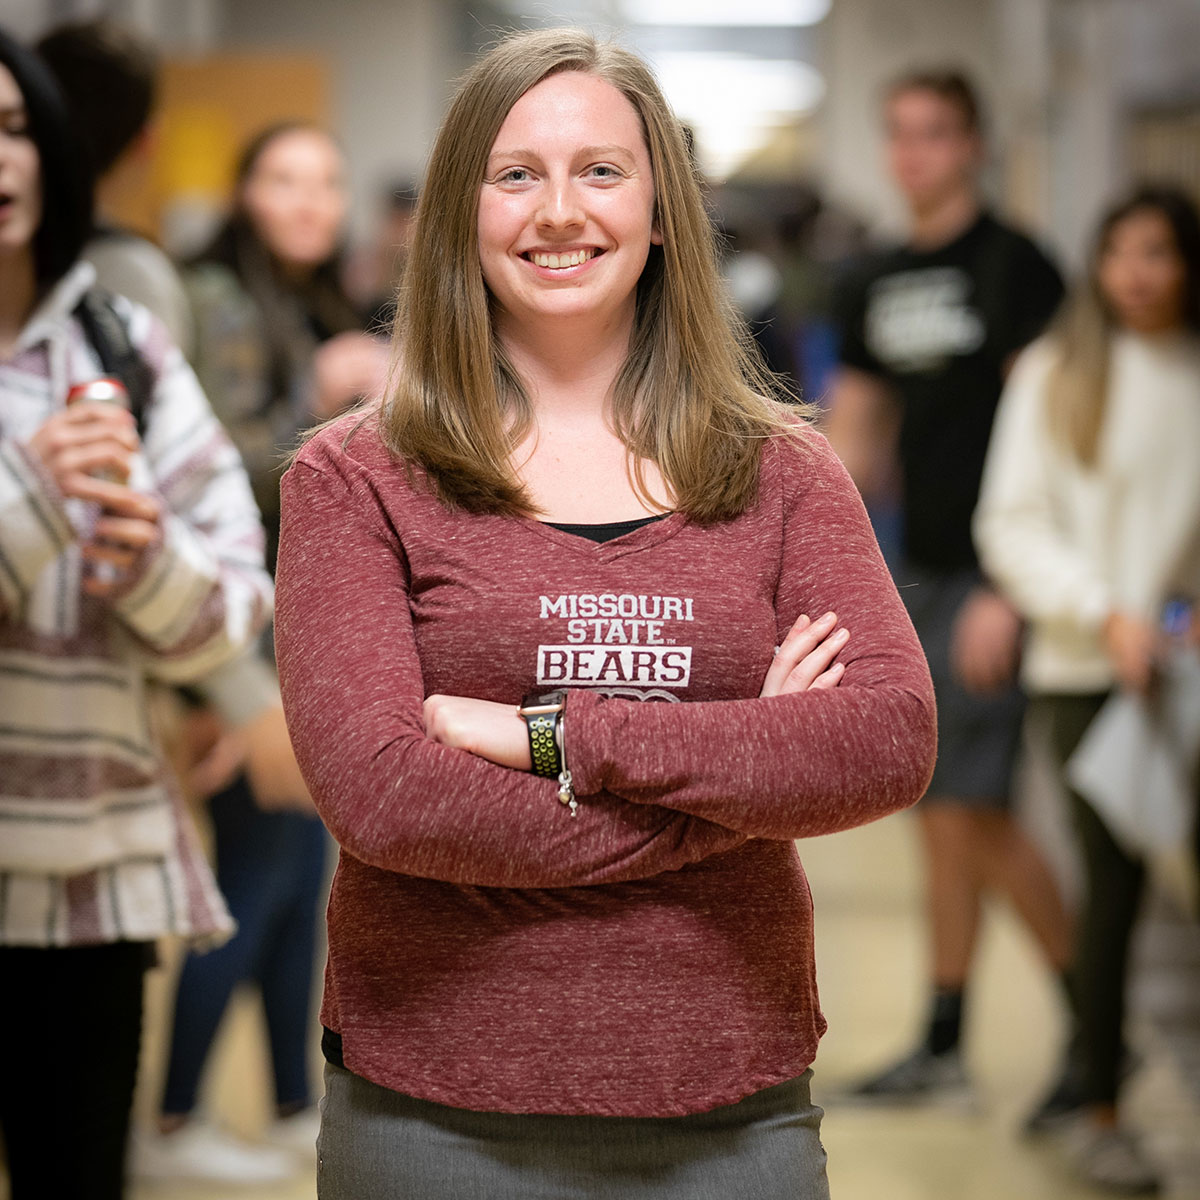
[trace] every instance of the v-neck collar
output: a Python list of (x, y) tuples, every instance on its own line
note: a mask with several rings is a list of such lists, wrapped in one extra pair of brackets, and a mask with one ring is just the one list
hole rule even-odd
[(564, 549), (595, 560), (610, 562), (629, 554), (647, 550), (663, 543), (676, 535), (688, 522), (687, 514), (677, 511), (665, 515), (661, 520), (649, 522), (615, 538), (599, 543), (578, 534), (569, 533), (531, 517), (515, 518), (533, 532)]

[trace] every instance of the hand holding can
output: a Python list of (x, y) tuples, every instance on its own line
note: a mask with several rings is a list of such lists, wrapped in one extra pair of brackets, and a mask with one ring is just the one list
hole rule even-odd
[(126, 486), (139, 441), (124, 387), (117, 380), (101, 378), (75, 386), (68, 394), (66, 409), (50, 418), (30, 440), (30, 448), (54, 479), (63, 496), (98, 505), (100, 512), (80, 548), (89, 569), (84, 579), (84, 589), (95, 596), (108, 594), (125, 578), (141, 554), (160, 537), (160, 501)]
[(68, 394), (67, 407), (51, 416), (34, 434), (28, 448), (41, 462), (63, 496), (94, 500), (92, 480), (107, 480), (122, 483), (128, 478), (133, 456), (139, 445), (134, 419), (128, 408), (124, 389), (118, 381), (102, 379), (75, 386)]

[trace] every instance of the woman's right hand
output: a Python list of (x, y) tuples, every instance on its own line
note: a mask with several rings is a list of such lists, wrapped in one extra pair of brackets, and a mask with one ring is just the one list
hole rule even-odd
[(849, 641), (849, 630), (837, 628), (836, 614), (829, 612), (814, 622), (802, 614), (793, 625), (778, 650), (764, 681), (760, 697), (782, 695), (809, 690), (837, 687), (844, 673), (844, 665), (833, 660)]
[(103, 473), (122, 479), (127, 478), (139, 443), (133, 416), (123, 407), (109, 403), (81, 402), (54, 414), (35, 433), (27, 445), (54, 480), (59, 492), (64, 496), (94, 500), (94, 477)]

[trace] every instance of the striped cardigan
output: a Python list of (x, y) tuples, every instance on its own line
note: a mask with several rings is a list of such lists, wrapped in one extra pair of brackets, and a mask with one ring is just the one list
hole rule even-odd
[(107, 601), (84, 593), (79, 541), (96, 515), (93, 507), (62, 496), (27, 444), (34, 433), (63, 404), (69, 386), (104, 373), (73, 312), (95, 274), (82, 263), (61, 280), (32, 317), (7, 360), (0, 360), (0, 945), (78, 945), (175, 933), (202, 940), (226, 933), (232, 926), (147, 721), (147, 681), (187, 682), (212, 670), (252, 642), (270, 616), (272, 585), (264, 569), (262, 528), (238, 454), (211, 411), (191, 370), (148, 311), (119, 300), (133, 341), (156, 375), (131, 484), (163, 500), (162, 538), (141, 559), (125, 585)]

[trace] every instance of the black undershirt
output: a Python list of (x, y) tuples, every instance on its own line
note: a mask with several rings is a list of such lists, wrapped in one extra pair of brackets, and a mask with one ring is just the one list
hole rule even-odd
[[(578, 524), (545, 522), (553, 528), (600, 543), (615, 539), (636, 529), (661, 519), (669, 514), (657, 514), (643, 518), (614, 522)], [(344, 1069), (342, 1035), (324, 1027), (321, 1044), (323, 1056), (329, 1063)]]
[(647, 517), (623, 521), (599, 523), (576, 524), (553, 522), (545, 522), (550, 527), (600, 543), (615, 539), (643, 526), (662, 519), (669, 514), (656, 514)]

